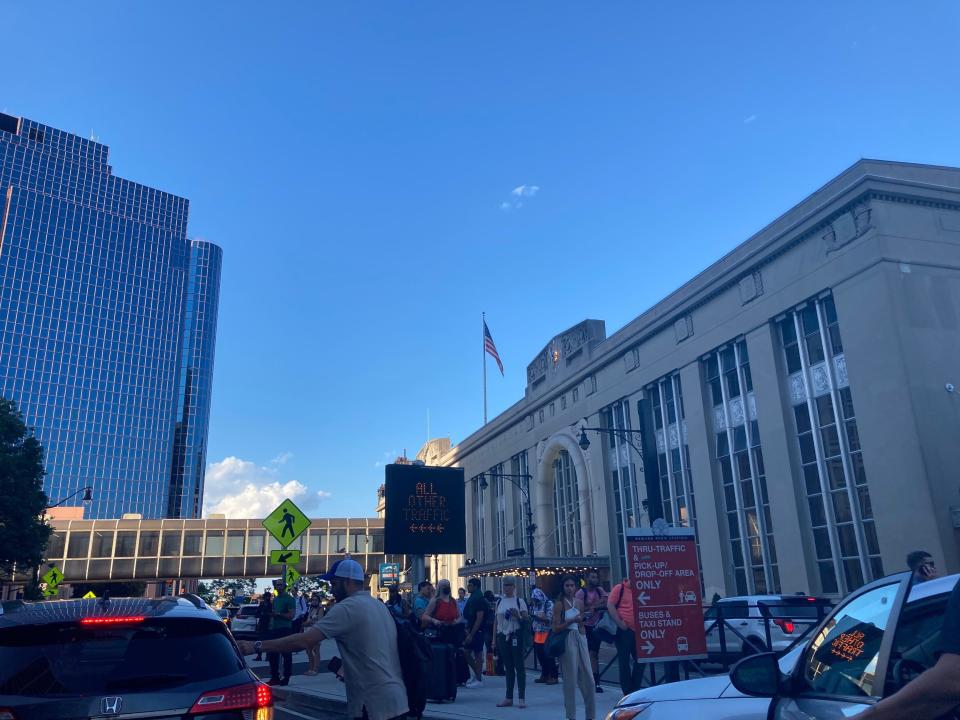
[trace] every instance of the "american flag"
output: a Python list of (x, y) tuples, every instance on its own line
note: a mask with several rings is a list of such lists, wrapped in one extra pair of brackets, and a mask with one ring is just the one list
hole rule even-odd
[(489, 353), (495, 360), (502, 375), (504, 374), (504, 368), (489, 330), (484, 320), (484, 346), (485, 352)]

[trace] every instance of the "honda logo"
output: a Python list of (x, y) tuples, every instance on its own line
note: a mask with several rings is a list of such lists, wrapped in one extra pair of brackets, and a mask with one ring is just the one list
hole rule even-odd
[(101, 715), (118, 715), (120, 712), (122, 704), (122, 697), (116, 696), (114, 697), (103, 697), (101, 700)]

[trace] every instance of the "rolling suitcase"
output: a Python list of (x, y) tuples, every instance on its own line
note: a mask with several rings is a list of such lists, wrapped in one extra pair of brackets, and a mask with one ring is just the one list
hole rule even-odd
[(442, 643), (434, 643), (432, 647), (432, 662), (430, 676), (428, 680), (427, 699), (434, 702), (455, 701), (457, 696), (456, 653), (454, 646)]

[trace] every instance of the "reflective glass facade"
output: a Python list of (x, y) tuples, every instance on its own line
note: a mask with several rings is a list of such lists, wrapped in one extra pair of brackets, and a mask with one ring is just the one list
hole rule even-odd
[(222, 249), (211, 243), (194, 239), (191, 243), (182, 356), (177, 399), (176, 420), (167, 518), (200, 518), (206, 462), (206, 446), (209, 417), (217, 318)]
[[(184, 338), (191, 249), (187, 236), (188, 200), (113, 176), (106, 146), (26, 119), (0, 115), (0, 394), (16, 401), (46, 450), (45, 490), (54, 501), (89, 485), (95, 490), (88, 518), (118, 517), (125, 512), (139, 512), (146, 518), (162, 518), (168, 511), (181, 360)], [(197, 432), (206, 435), (206, 413), (197, 424)]]

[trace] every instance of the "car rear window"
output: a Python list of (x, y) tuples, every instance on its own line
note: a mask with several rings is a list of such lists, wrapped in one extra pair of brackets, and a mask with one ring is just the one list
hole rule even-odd
[(810, 619), (815, 620), (824, 618), (829, 613), (831, 605), (825, 600), (810, 601), (805, 598), (786, 598), (774, 601), (761, 601), (757, 604), (764, 607), (771, 618), (782, 618), (796, 620)]
[(230, 642), (222, 623), (189, 619), (149, 619), (138, 624), (109, 627), (82, 627), (75, 623), (19, 627), (0, 630), (0, 694), (41, 696), (88, 694), (156, 690), (227, 676), (245, 667)]

